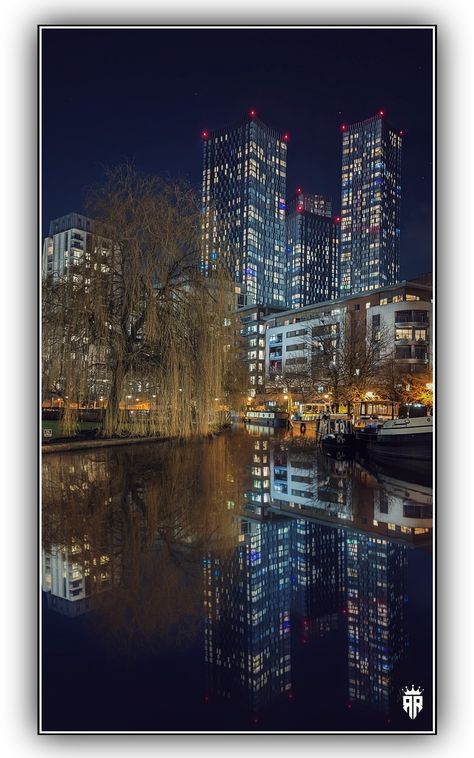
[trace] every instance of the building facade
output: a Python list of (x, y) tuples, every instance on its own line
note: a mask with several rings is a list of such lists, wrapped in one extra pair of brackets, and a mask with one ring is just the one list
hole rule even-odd
[(217, 265), (217, 261), (223, 258), (236, 285), (239, 306), (260, 303), (267, 305), (286, 306), (286, 230), (285, 226), (287, 149), (288, 135), (270, 128), (258, 119), (255, 111), (251, 110), (245, 120), (236, 126), (222, 128), (211, 132), (203, 131), (202, 226), (202, 253), (201, 268), (208, 276)]
[(83, 215), (74, 212), (50, 221), (49, 233), (43, 243), (42, 266), (42, 278), (50, 277), (61, 278), (66, 277), (88, 252), (93, 236), (98, 230), (97, 222)]
[(399, 280), (400, 262), (400, 222), (402, 133), (394, 131), (387, 125), (383, 111), (379, 111), (375, 116), (351, 125), (342, 125), (342, 174), (339, 294), (345, 296), (367, 291), (394, 284)]
[(383, 350), (386, 355), (392, 354), (398, 367), (405, 373), (420, 373), (429, 371), (432, 366), (433, 329), (432, 318), (432, 287), (414, 282), (403, 281), (396, 285), (362, 295), (356, 295), (298, 309), (286, 311), (266, 317), (265, 348), (266, 381), (281, 379), (287, 374), (297, 372), (310, 374), (314, 348), (321, 339), (330, 338), (336, 350), (338, 339), (355, 319), (364, 324), (367, 335), (384, 335)]
[(252, 398), (264, 391), (265, 379), (265, 343), (266, 317), (285, 309), (258, 305), (252, 305), (238, 309), (235, 315), (236, 331), (236, 347), (239, 353), (240, 360), (244, 366), (247, 380), (247, 397)]
[(287, 220), (287, 299), (288, 307), (297, 308), (334, 299), (338, 296), (338, 272), (339, 218), (333, 220), (331, 202), (321, 195), (311, 195), (298, 190), (296, 196), (289, 205)]

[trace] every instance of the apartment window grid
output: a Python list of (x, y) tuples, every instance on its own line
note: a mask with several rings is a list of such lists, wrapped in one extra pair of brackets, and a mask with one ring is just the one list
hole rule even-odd
[(204, 142), (203, 179), (202, 189), (203, 203), (202, 237), (203, 247), (201, 268), (207, 275), (216, 267), (218, 258), (222, 256), (242, 294), (243, 304), (261, 303), (284, 306), (286, 302), (285, 257), (286, 166), (287, 144), (279, 134), (254, 118), (233, 128), (214, 131)]
[(388, 127), (382, 116), (376, 116), (365, 121), (349, 126), (343, 134), (340, 263), (340, 295), (343, 296), (394, 284), (399, 280), (399, 272), (401, 173), (401, 154), (402, 138)]
[[(336, 299), (338, 295), (338, 261), (339, 227), (330, 217), (314, 213), (306, 209), (301, 198), (306, 196), (299, 195), (297, 200), (290, 213), (287, 224), (288, 233), (287, 240), (288, 271), (287, 282), (287, 298), (289, 307), (295, 309), (315, 303)], [(307, 207), (320, 207), (325, 199), (320, 196), (308, 196), (312, 200)], [(326, 200), (326, 209), (330, 210), (331, 204)]]

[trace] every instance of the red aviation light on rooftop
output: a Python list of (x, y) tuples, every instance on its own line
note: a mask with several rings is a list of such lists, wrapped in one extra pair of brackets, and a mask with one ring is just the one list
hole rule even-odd
[(385, 111), (381, 109), (381, 110), (378, 111), (377, 115), (381, 117), (384, 117), (385, 113)]
[(298, 195), (303, 193), (303, 189), (301, 187), (297, 187), (299, 188), (296, 188), (296, 194)]
[(248, 112), (249, 117), (251, 118), (255, 118), (257, 114), (256, 115), (256, 110), (252, 108)]
[(348, 129), (348, 125), (346, 124), (341, 124), (340, 127), (340, 131), (342, 132), (346, 132)]
[(207, 130), (203, 130), (202, 132), (201, 130), (201, 137), (203, 140), (207, 140), (209, 137), (209, 132)]
[(285, 132), (282, 136), (282, 141), (286, 143), (289, 142), (290, 138), (290, 134), (287, 132)]
[(339, 216), (335, 216), (334, 218), (334, 222), (335, 224), (339, 224), (341, 222), (341, 218)]
[(404, 136), (404, 131), (402, 130), (399, 131), (399, 135), (400, 137)]

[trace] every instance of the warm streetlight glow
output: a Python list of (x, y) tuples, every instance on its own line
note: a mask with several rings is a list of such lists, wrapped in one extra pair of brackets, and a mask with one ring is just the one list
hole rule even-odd
[(366, 392), (366, 399), (371, 400), (375, 399), (374, 398), (374, 392), (370, 391)]
[(324, 394), (324, 398), (327, 399), (329, 398), (329, 395), (328, 394)]
[(427, 389), (431, 391), (432, 389), (433, 391), (433, 384), (431, 383), (427, 383), (426, 386)]

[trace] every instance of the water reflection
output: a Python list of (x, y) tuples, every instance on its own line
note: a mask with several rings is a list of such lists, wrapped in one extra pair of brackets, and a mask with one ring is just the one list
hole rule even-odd
[[(104, 644), (113, 669), (116, 662), (144, 656), (146, 660), (178, 660), (185, 650), (195, 651), (206, 669), (190, 668), (188, 684), (178, 688), (180, 709), (185, 702), (186, 718), (176, 727), (173, 714), (154, 717), (140, 728), (153, 730), (234, 729), (258, 728), (282, 730), (352, 729), (367, 728), (367, 721), (347, 722), (351, 709), (382, 715), (396, 720), (398, 692), (410, 652), (412, 620), (407, 612), (413, 583), (409, 575), (409, 556), (417, 544), (425, 549), (431, 539), (431, 489), (427, 484), (398, 478), (399, 472), (369, 469), (366, 462), (328, 459), (308, 439), (250, 429), (190, 444), (115, 448), (95, 453), (45, 456), (43, 467), (43, 587), (47, 600), (46, 629), (53, 613), (79, 619), (92, 610), (82, 633), (90, 644)], [(312, 678), (305, 667), (321, 660), (324, 650), (336, 669), (345, 661), (340, 680), (333, 683)], [(45, 712), (55, 684), (44, 668)], [(77, 716), (77, 729), (88, 728), (86, 706)], [(422, 591), (431, 593), (431, 576), (428, 569), (422, 577)], [(117, 714), (119, 729), (130, 729)], [(91, 682), (75, 682), (86, 691)], [(60, 658), (60, 648), (49, 653)]]
[(208, 689), (211, 696), (231, 700), (243, 700), (247, 705), (254, 719), (258, 721), (258, 712), (276, 697), (291, 689), (290, 620), (290, 550), (291, 524), (284, 518), (265, 523), (241, 518), (237, 547), (230, 559), (224, 562), (210, 553), (204, 560), (205, 656), (208, 674)]

